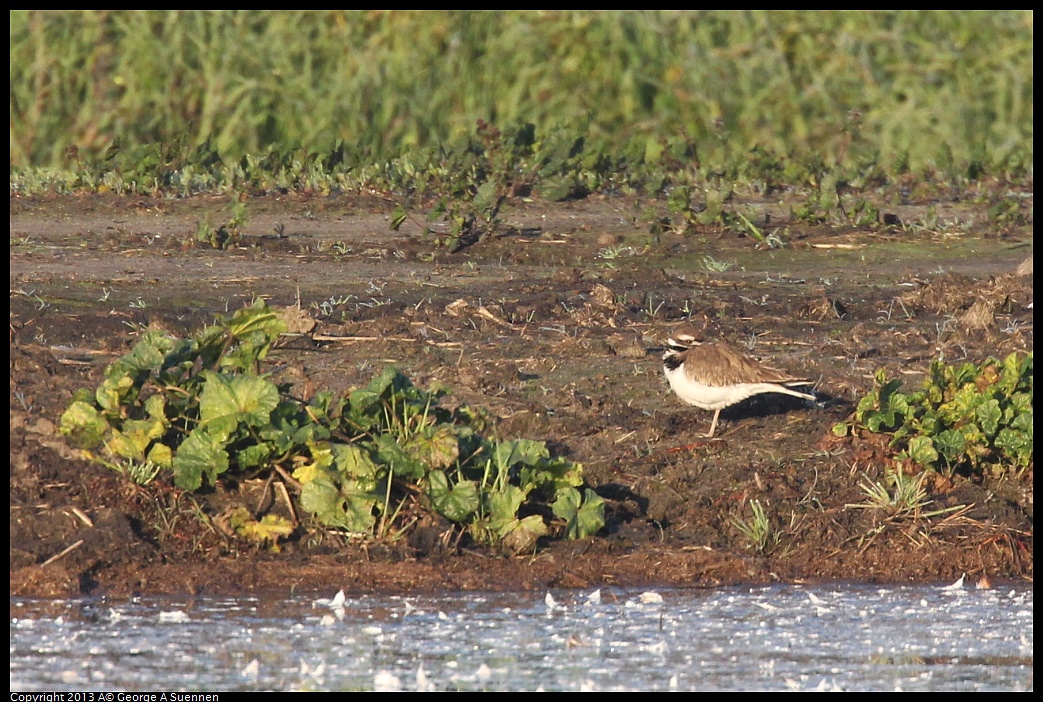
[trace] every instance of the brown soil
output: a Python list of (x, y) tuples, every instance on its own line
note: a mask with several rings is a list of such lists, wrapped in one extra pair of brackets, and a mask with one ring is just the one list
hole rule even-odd
[[(260, 588), (378, 591), (759, 583), (777, 580), (942, 581), (986, 575), (993, 580), (1032, 578), (1032, 470), (1019, 481), (934, 480), (929, 483), (932, 510), (964, 504), (968, 509), (929, 519), (888, 521), (878, 512), (844, 506), (865, 501), (859, 482), (881, 479), (886, 443), (854, 445), (832, 437), (831, 427), (849, 415), (881, 366), (914, 388), (932, 359), (975, 361), (1033, 348), (1032, 276), (1014, 272), (1032, 253), (1031, 229), (999, 236), (983, 228), (958, 234), (912, 227), (870, 232), (785, 225), (786, 249), (757, 250), (752, 240), (728, 233), (649, 236), (641, 205), (619, 197), (522, 206), (507, 213), (505, 234), (451, 255), (407, 228), (390, 233), (386, 206), (350, 198), (260, 198), (250, 202), (246, 236), (234, 251), (205, 250), (187, 245), (201, 219), (227, 220), (226, 199), (68, 198), (11, 200), (11, 363), (10, 583), (12, 595), (58, 596), (86, 593), (232, 592)], [(289, 338), (269, 359), (301, 396), (363, 385), (386, 364), (395, 363), (421, 387), (440, 380), (454, 389), (453, 399), (491, 411), (501, 436), (546, 439), (554, 451), (583, 463), (586, 479), (606, 499), (608, 528), (584, 542), (551, 542), (522, 558), (447, 547), (434, 526), (391, 546), (302, 529), (278, 554), (235, 540), (214, 527), (214, 518), (234, 503), (256, 508), (263, 481), (228, 482), (212, 491), (188, 495), (161, 478), (146, 489), (82, 457), (55, 432), (58, 419), (77, 388), (96, 387), (105, 365), (127, 351), (144, 325), (156, 324), (186, 335), (257, 296), (284, 307), (298, 302), (318, 325)], [(712, 414), (684, 405), (668, 391), (659, 360), (665, 336), (684, 322), (746, 346), (770, 364), (816, 380), (821, 407), (779, 396), (761, 396), (725, 411), (715, 439), (704, 439)], [(734, 521), (752, 517), (751, 500), (764, 504), (778, 539), (764, 554), (752, 549)], [(983, 212), (936, 207), (940, 218), (986, 220)], [(913, 207), (891, 213), (908, 222), (925, 215)]]

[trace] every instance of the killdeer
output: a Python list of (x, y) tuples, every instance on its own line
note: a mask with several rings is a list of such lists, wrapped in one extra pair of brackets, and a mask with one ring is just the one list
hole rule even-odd
[(793, 390), (789, 386), (810, 385), (809, 380), (790, 376), (784, 372), (764, 365), (724, 342), (704, 342), (687, 333), (681, 333), (668, 340), (663, 359), (665, 375), (672, 389), (685, 403), (715, 412), (707, 438), (713, 438), (721, 410), (757, 394), (766, 393), (780, 393), (808, 400), (816, 400), (813, 395)]

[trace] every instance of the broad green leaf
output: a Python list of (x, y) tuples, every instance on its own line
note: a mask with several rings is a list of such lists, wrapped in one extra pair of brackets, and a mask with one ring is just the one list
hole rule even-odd
[(1026, 468), (1033, 462), (1033, 433), (1030, 425), (1027, 430), (1018, 430), (1011, 428), (1004, 428), (997, 435), (995, 445), (1008, 459), (1013, 461), (1017, 467)]
[(376, 521), (374, 510), (380, 498), (375, 494), (352, 490), (350, 486), (338, 486), (328, 477), (319, 477), (304, 485), (301, 492), (300, 501), (302, 508), (312, 513), (324, 524), (331, 527), (342, 528), (353, 533), (372, 533)]
[(298, 456), (296, 467), (292, 474), (294, 478), (303, 484), (307, 484), (316, 478), (323, 475), (331, 475), (329, 469), (333, 468), (335, 460), (333, 446), (326, 441), (307, 443), (308, 452), (312, 460), (308, 460), (306, 456)]
[(458, 458), (460, 453), (456, 429), (450, 424), (441, 424), (436, 426), (428, 426), (421, 431), (409, 437), (407, 441), (403, 442), (403, 447), (410, 456), (424, 465), (429, 469), (438, 469), (447, 468), (454, 464)]
[(427, 474), (427, 493), (435, 510), (441, 515), (454, 522), (464, 522), (477, 512), (480, 505), (480, 500), (477, 485), (474, 481), (461, 481), (450, 487), (448, 479), (444, 472), (436, 470)]
[(1011, 353), (1002, 361), (1000, 371), (1000, 378), (998, 382), (998, 387), (1005, 396), (1010, 396), (1015, 392), (1021, 379), (1022, 360), (1017, 353)]
[(167, 427), (167, 420), (165, 412), (165, 400), (163, 395), (159, 394), (154, 394), (146, 399), (145, 404), (145, 408), (146, 412), (151, 419), (162, 421)]
[(575, 522), (575, 529), (570, 528), (567, 532), (567, 537), (578, 539), (594, 535), (605, 527), (604, 500), (592, 490), (588, 488), (584, 492), (584, 500), (577, 514)]
[(548, 528), (542, 517), (538, 515), (531, 515), (520, 520), (511, 520), (510, 528), (501, 537), (500, 542), (503, 547), (516, 554), (534, 550), (539, 538), (548, 534)]
[(907, 450), (911, 459), (922, 466), (929, 467), (934, 466), (939, 457), (932, 440), (931, 437), (919, 435), (911, 438)]
[(154, 420), (126, 420), (120, 429), (112, 428), (109, 438), (105, 442), (106, 448), (115, 455), (137, 461), (145, 461), (145, 454), (150, 445), (154, 440), (162, 437), (166, 431), (165, 422)]
[(238, 469), (242, 471), (253, 470), (265, 466), (272, 454), (271, 445), (266, 443), (259, 443), (242, 449), (236, 452), (236, 461)]
[[(287, 323), (278, 312), (267, 307), (263, 299), (258, 298), (250, 307), (241, 309), (235, 312), (230, 319), (219, 324), (224, 339), (220, 340), (221, 351), (217, 366), (226, 369), (232, 369), (247, 372), (254, 368), (257, 362), (264, 359), (271, 347), (287, 329)], [(237, 342), (230, 346), (226, 342), (230, 339)]]
[(995, 436), (999, 428), (999, 424), (1002, 414), (999, 402), (995, 399), (991, 399), (978, 406), (975, 412), (977, 422), (984, 432), (987, 437), (991, 437)]
[(878, 394), (879, 400), (879, 407), (882, 408), (891, 404), (894, 397), (898, 394), (898, 390), (901, 386), (901, 380), (896, 378), (888, 381), (880, 380), (884, 377), (881, 370), (878, 374), (877, 379), (880, 386)]
[(582, 471), (582, 465), (559, 457), (552, 459), (546, 459), (535, 465), (523, 467), (520, 472), (519, 481), (523, 487), (531, 487), (543, 490), (548, 496), (556, 494), (560, 489), (567, 487), (578, 487), (583, 484)]
[(1017, 387), (1018, 391), (1028, 391), (1031, 395), (1033, 388), (1033, 360), (1034, 354), (1030, 352), (1022, 359), (1019, 374), (1020, 378)]
[(519, 487), (508, 485), (501, 490), (491, 493), (486, 500), (488, 513), (491, 520), (496, 521), (510, 521), (515, 519), (519, 508), (526, 499), (527, 492)]
[(306, 412), (292, 402), (283, 400), (269, 416), (269, 425), (256, 428), (260, 438), (277, 446), (279, 452), (295, 452), (304, 446), (327, 440), (331, 435), (330, 427), (319, 420), (314, 419)]
[(127, 374), (134, 375), (158, 371), (163, 365), (166, 355), (178, 345), (181, 341), (164, 332), (156, 329), (150, 329), (145, 331), (141, 338), (134, 346), (130, 352), (109, 366), (105, 375), (121, 376)]
[(934, 446), (950, 466), (954, 466), (962, 460), (964, 453), (966, 443), (963, 434), (956, 430), (948, 430), (938, 434), (934, 439)]
[(214, 435), (227, 437), (236, 431), (240, 423), (253, 427), (260, 427), (268, 423), (270, 414), (279, 403), (279, 395), (277, 387), (269, 380), (254, 376), (241, 376), (207, 372), (206, 379), (200, 399), (200, 416), (202, 425), (207, 427)]
[(398, 231), (401, 226), (408, 217), (408, 213), (402, 205), (398, 204), (393, 211), (391, 220), (390, 229), (393, 231)]
[(306, 485), (320, 477), (328, 477), (327, 470), (316, 462), (307, 462), (298, 466), (292, 473), (291, 476), (303, 485)]
[(340, 476), (347, 480), (352, 481), (361, 489), (369, 491), (376, 490), (378, 486), (387, 476), (387, 469), (377, 465), (371, 458), (367, 450), (353, 444), (333, 444), (334, 467)]
[(234, 338), (239, 339), (258, 331), (262, 332), (273, 340), (286, 331), (285, 322), (272, 310), (268, 307), (262, 298), (258, 298), (250, 307), (240, 309), (233, 314), (227, 325), (228, 333)]
[(380, 434), (374, 444), (376, 451), (376, 460), (392, 469), (396, 475), (416, 481), (422, 478), (427, 472), (425, 465), (415, 459), (399, 444), (395, 435), (390, 433)]
[(291, 522), (285, 518), (274, 514), (265, 515), (260, 521), (253, 519), (248, 509), (244, 507), (237, 507), (229, 517), (229, 524), (237, 534), (251, 541), (270, 544), (273, 551), (278, 551), (278, 541), (292, 534), (295, 528)]
[(211, 434), (202, 427), (198, 427), (188, 435), (177, 450), (173, 463), (176, 486), (193, 492), (201, 487), (203, 476), (206, 476), (211, 485), (216, 484), (217, 477), (229, 469), (229, 457), (223, 440)]
[(873, 432), (885, 432), (893, 429), (897, 426), (896, 417), (896, 413), (892, 411), (873, 411), (867, 417), (865, 421), (866, 426)]
[(965, 444), (964, 453), (972, 467), (977, 467), (980, 463), (982, 458), (986, 457), (990, 452), (990, 445), (988, 440), (979, 426), (975, 423), (971, 422), (961, 426), (958, 430), (963, 435)]
[(860, 399), (856, 408), (856, 419), (864, 424), (866, 415), (871, 412), (875, 411), (879, 403), (879, 396), (876, 391), (872, 391)]
[(92, 449), (100, 444), (109, 428), (109, 422), (101, 416), (92, 404), (82, 401), (73, 401), (63, 414), (60, 421), (60, 433), (71, 437), (80, 448)]
[[(909, 398), (903, 394), (895, 393), (890, 397), (888, 405), (889, 409), (893, 411), (898, 417), (904, 418), (909, 417), (912, 413), (910, 409)], [(892, 426), (896, 426), (900, 422), (896, 421)]]
[(580, 539), (594, 534), (604, 527), (604, 500), (588, 487), (582, 499), (578, 490), (571, 488), (563, 488), (558, 491), (556, 499), (552, 506), (553, 513), (566, 521), (566, 536), (570, 539)]
[(540, 186), (539, 190), (541, 198), (546, 201), (555, 202), (563, 200), (569, 197), (575, 186), (575, 178), (568, 176), (552, 176), (543, 180)]
[(106, 414), (117, 418), (123, 416), (124, 405), (131, 404), (136, 398), (138, 389), (135, 379), (128, 373), (116, 375), (109, 375), (98, 387), (95, 394), (96, 402)]
[(961, 387), (954, 393), (951, 400), (939, 406), (938, 410), (939, 414), (945, 423), (951, 426), (957, 425), (968, 419), (973, 419), (978, 406), (984, 402), (985, 398), (974, 385), (969, 384)]
[[(382, 419), (380, 414), (373, 415), (372, 412), (375, 407), (379, 409), (381, 401), (386, 399), (387, 395), (405, 385), (410, 383), (395, 367), (389, 366), (379, 375), (375, 377), (364, 387), (352, 391), (349, 396), (350, 409), (353, 416), (358, 417), (369, 415), (375, 420)], [(368, 429), (371, 424), (362, 428)]]
[(173, 459), (173, 452), (170, 447), (165, 444), (159, 443), (155, 443), (149, 451), (146, 457), (147, 461), (166, 468), (172, 467)]
[(940, 427), (939, 417), (932, 411), (927, 411), (919, 420), (916, 431), (930, 435), (937, 433)]
[(475, 209), (479, 212), (484, 214), (490, 211), (494, 206), (497, 195), (497, 186), (494, 181), (488, 180), (479, 187), (472, 202)]
[(518, 440), (501, 441), (496, 444), (493, 454), (496, 467), (502, 470), (513, 466), (519, 463), (526, 465), (534, 465), (549, 457), (549, 452), (546, 446), (545, 442), (526, 439), (516, 439)]
[(1027, 433), (1031, 436), (1033, 428), (1033, 413), (1030, 408), (1029, 410), (1018, 414), (1013, 420), (1010, 427), (1011, 429)]

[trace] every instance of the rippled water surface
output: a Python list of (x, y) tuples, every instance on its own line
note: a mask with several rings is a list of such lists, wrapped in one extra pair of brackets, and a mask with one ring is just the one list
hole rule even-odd
[(224, 598), (44, 601), (10, 600), (10, 681), (12, 690), (231, 690), (235, 689), (402, 690), (1024, 690), (1032, 688), (1033, 591), (1025, 586), (978, 590), (972, 588), (835, 586), (803, 587), (783, 585), (757, 589), (555, 591), (551, 593), (448, 593), (439, 596), (345, 597), (334, 592), (288, 598)]

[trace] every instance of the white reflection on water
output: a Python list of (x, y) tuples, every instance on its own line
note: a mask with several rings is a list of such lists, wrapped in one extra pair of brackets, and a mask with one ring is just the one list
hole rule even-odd
[(358, 690), (1023, 690), (1032, 688), (1033, 594), (1031, 587), (978, 590), (961, 587), (778, 586), (762, 588), (565, 591), (549, 593), (447, 593), (436, 596), (348, 596), (333, 592), (294, 597), (39, 601), (11, 599), (11, 690), (240, 690), (269, 689)]

